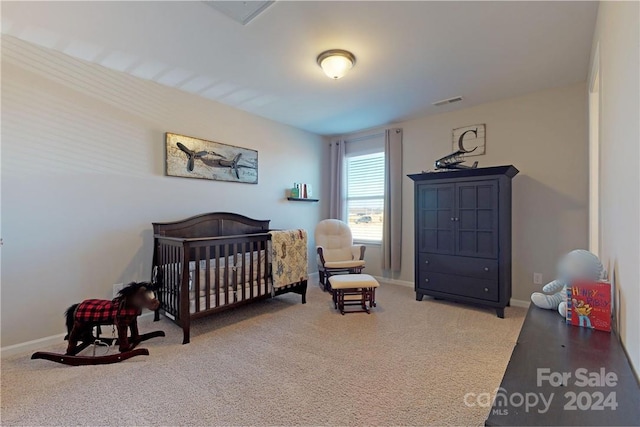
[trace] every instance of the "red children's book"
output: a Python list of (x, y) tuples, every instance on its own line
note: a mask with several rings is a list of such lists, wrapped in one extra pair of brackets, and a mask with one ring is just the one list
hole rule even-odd
[(573, 325), (606, 331), (611, 331), (611, 284), (604, 282), (599, 282), (577, 281), (567, 287), (567, 311), (566, 322)]

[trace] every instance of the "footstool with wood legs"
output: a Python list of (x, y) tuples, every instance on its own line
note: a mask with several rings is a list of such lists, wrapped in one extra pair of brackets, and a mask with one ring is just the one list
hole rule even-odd
[[(353, 312), (363, 312), (370, 313), (369, 308), (376, 306), (375, 297), (375, 291), (379, 284), (372, 276), (365, 274), (349, 274), (345, 275), (339, 275), (331, 276), (329, 279), (333, 294), (334, 307), (339, 310), (343, 314)], [(362, 310), (355, 310), (345, 311), (345, 306), (360, 306)]]

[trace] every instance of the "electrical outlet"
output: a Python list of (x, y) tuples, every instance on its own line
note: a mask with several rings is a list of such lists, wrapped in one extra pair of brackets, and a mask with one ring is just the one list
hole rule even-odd
[(543, 280), (542, 278), (542, 274), (540, 273), (534, 273), (533, 276), (533, 283), (539, 285), (541, 285)]
[(117, 297), (118, 294), (120, 290), (124, 288), (124, 283), (120, 283), (118, 284), (114, 284), (113, 287), (113, 298)]

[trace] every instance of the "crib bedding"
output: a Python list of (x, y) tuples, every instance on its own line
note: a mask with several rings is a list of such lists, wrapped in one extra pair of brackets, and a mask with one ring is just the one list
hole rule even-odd
[[(235, 287), (257, 280), (260, 275), (264, 282), (265, 272), (265, 265), (266, 259), (264, 250), (260, 251), (254, 251), (253, 254), (248, 252), (244, 254), (244, 265), (242, 254), (225, 258), (219, 258), (216, 265), (216, 259), (209, 260), (209, 281), (210, 293), (216, 289), (216, 274), (218, 278), (218, 288), (223, 292), (224, 286)], [(206, 260), (199, 261), (199, 269), (196, 269), (196, 262), (191, 261), (189, 267), (189, 287), (190, 293), (195, 291), (198, 287), (200, 296), (206, 296), (206, 278), (207, 280)], [(197, 287), (196, 285), (196, 278), (200, 279)], [(251, 261), (253, 261), (253, 270), (251, 267)], [(243, 264), (244, 266), (244, 276), (243, 273)]]
[[(225, 290), (221, 290), (217, 295), (212, 292), (209, 297), (209, 307), (215, 307), (251, 299), (253, 295), (254, 297), (271, 293), (271, 285), (267, 283), (262, 283), (259, 285), (255, 282), (252, 283), (246, 283), (244, 287), (244, 297), (243, 294), (243, 286), (238, 286), (235, 290), (230, 287), (225, 300)], [(192, 314), (206, 309), (206, 295), (201, 295), (198, 299), (199, 306), (196, 308), (196, 301), (195, 292), (189, 292), (190, 306), (190, 313)], [(254, 293), (250, 293), (252, 289)], [(218, 305), (216, 305), (216, 301), (218, 301)]]
[[(265, 277), (265, 263), (267, 259), (265, 250), (238, 254), (217, 258), (209, 259), (209, 308), (241, 301), (256, 296), (271, 293), (271, 285)], [(189, 264), (189, 289), (190, 313), (192, 314), (206, 309), (207, 289), (207, 260), (201, 260), (197, 262), (192, 260)], [(167, 277), (171, 277), (173, 273), (181, 271), (181, 264), (172, 264), (161, 267)], [(196, 307), (196, 288), (198, 288), (199, 304)], [(216, 275), (218, 279), (218, 291), (216, 294)], [(179, 273), (172, 277), (177, 277), (179, 282)], [(243, 260), (244, 262), (244, 276), (243, 273)], [(260, 276), (260, 285), (257, 281)], [(197, 284), (195, 279), (199, 279)]]
[[(210, 268), (216, 268), (216, 265), (221, 268), (228, 266), (242, 267), (243, 255), (241, 252), (236, 254), (225, 257), (213, 258), (209, 259)], [(257, 267), (258, 259), (262, 265), (265, 261), (265, 250), (256, 251), (244, 253), (244, 261), (247, 268), (250, 266), (252, 254), (253, 258), (254, 267)], [(199, 260), (199, 270), (206, 270), (207, 259)], [(189, 266), (190, 271), (196, 271), (196, 261), (190, 261)]]
[(273, 287), (278, 288), (285, 287), (292, 283), (304, 281), (308, 279), (307, 267), (308, 263), (307, 234), (306, 230), (302, 229), (297, 229), (293, 230), (286, 230), (270, 231), (271, 239), (269, 242), (269, 260), (272, 264)]
[[(243, 258), (242, 254), (232, 255), (227, 257), (213, 258), (209, 260), (209, 282), (210, 294), (215, 293), (216, 285), (216, 275), (219, 290), (223, 296), (226, 283), (231, 288), (256, 281), (260, 275), (261, 282), (266, 280), (265, 268), (266, 256), (265, 250), (258, 251), (248, 252), (244, 254), (244, 276), (243, 273)], [(189, 284), (190, 298), (198, 287), (200, 297), (206, 296), (207, 272), (207, 260), (200, 260), (198, 263), (192, 260), (189, 264)], [(161, 267), (165, 277), (173, 277), (180, 281), (181, 264), (170, 264)], [(253, 260), (253, 270), (251, 267)]]

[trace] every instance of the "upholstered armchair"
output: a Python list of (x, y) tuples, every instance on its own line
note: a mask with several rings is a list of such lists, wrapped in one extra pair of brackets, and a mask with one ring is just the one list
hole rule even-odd
[(348, 225), (340, 220), (332, 219), (322, 220), (317, 226), (314, 233), (318, 257), (318, 266), (320, 282), (323, 286), (325, 290), (330, 290), (329, 277), (334, 274), (360, 273), (365, 266), (364, 255), (366, 249), (364, 245), (353, 245), (352, 233)]

